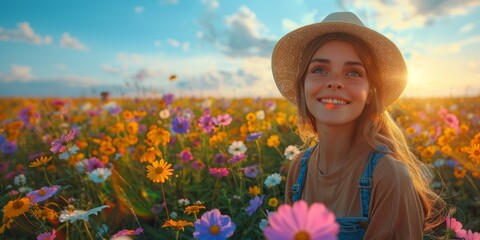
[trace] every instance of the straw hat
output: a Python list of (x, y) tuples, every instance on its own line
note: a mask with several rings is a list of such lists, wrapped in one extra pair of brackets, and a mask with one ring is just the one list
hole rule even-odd
[(337, 12), (329, 15), (321, 22), (305, 26), (297, 29), (287, 34), (278, 41), (273, 51), (272, 60), (272, 70), (274, 79), (277, 86), (284, 97), (292, 103), (296, 105), (296, 91), (295, 84), (297, 76), (303, 73), (304, 69), (300, 69), (300, 62), (303, 53), (310, 42), (324, 34), (337, 32), (350, 34), (364, 40), (375, 56), (380, 73), (381, 78), (376, 91), (379, 91), (380, 101), (385, 108), (396, 100), (402, 93), (407, 83), (407, 68), (403, 56), (395, 44), (390, 40), (381, 34), (364, 26), (360, 19), (354, 14), (350, 12)]

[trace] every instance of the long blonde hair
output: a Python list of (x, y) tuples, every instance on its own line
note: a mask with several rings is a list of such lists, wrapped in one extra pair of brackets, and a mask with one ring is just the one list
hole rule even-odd
[(352, 35), (341, 33), (332, 33), (323, 35), (310, 43), (305, 50), (300, 66), (303, 71), (297, 77), (296, 87), (297, 93), (297, 101), (299, 128), (300, 137), (307, 145), (318, 137), (315, 118), (309, 111), (306, 104), (304, 81), (306, 75), (309, 62), (315, 52), (325, 43), (334, 40), (345, 41), (353, 45), (364, 65), (366, 69), (370, 88), (369, 96), (372, 102), (366, 105), (364, 110), (357, 120), (358, 131), (369, 146), (378, 151), (383, 151), (377, 147), (381, 145), (387, 146), (390, 151), (391, 156), (403, 162), (407, 168), (409, 172), (416, 190), (421, 198), (423, 204), (425, 219), (424, 229), (428, 235), (431, 230), (443, 222), (446, 214), (446, 203), (429, 186), (432, 179), (432, 175), (425, 166), (410, 149), (408, 142), (403, 131), (392, 118), (388, 111), (385, 110), (387, 106), (382, 106), (380, 99), (385, 93), (376, 91), (377, 87), (381, 82), (380, 72), (377, 66), (376, 61), (364, 41)]

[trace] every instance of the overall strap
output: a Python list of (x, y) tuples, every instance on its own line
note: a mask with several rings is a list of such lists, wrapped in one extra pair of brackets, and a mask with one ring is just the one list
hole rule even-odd
[(378, 162), (385, 154), (385, 152), (389, 152), (388, 148), (384, 146), (380, 146), (379, 148), (383, 152), (373, 151), (370, 155), (366, 167), (359, 181), (360, 192), (361, 196), (361, 205), (362, 217), (369, 218), (369, 210), (373, 180), (372, 178), (373, 172)]
[(292, 187), (293, 196), (292, 197), (292, 202), (295, 202), (301, 199), (302, 195), (303, 188), (306, 176), (307, 170), (308, 161), (311, 154), (315, 146), (311, 147), (312, 148), (307, 149), (302, 158), (300, 164), (301, 165), (299, 174), (295, 184)]

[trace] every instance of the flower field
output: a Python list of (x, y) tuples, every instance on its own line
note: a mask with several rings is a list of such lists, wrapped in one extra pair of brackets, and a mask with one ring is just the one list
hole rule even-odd
[[(290, 161), (302, 150), (294, 107), (282, 99), (211, 99), (177, 98), (172, 94), (166, 94), (156, 99), (108, 99), (108, 95), (100, 99), (40, 99), (8, 98), (0, 99), (0, 201), (2, 222), (0, 228), (0, 239), (108, 239), (120, 236), (128, 236), (135, 239), (247, 239), (264, 239), (263, 234), (273, 231), (269, 225), (269, 214), (278, 217), (275, 213), (284, 201), (285, 179)], [(451, 216), (463, 224), (463, 229), (480, 232), (480, 98), (446, 98), (442, 99), (400, 99), (390, 111), (409, 138), (411, 147), (430, 168), (433, 177), (432, 186), (457, 211)], [(450, 223), (442, 226), (437, 231), (438, 235), (450, 234), (445, 229)]]

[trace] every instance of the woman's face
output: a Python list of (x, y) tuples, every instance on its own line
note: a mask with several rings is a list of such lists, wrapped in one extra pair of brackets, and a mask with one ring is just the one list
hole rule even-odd
[(356, 52), (352, 44), (345, 41), (332, 40), (321, 46), (315, 53), (309, 63), (305, 79), (304, 86), (307, 107), (310, 112), (315, 118), (317, 124), (336, 125), (342, 125), (355, 122), (362, 112), (368, 100), (369, 84), (365, 67)]

